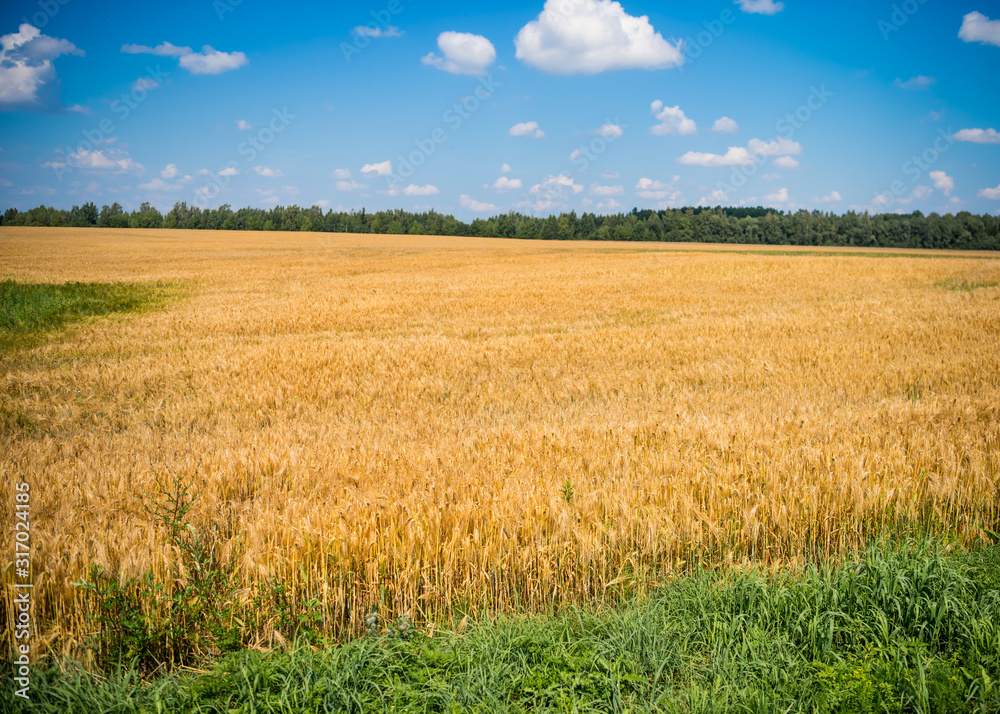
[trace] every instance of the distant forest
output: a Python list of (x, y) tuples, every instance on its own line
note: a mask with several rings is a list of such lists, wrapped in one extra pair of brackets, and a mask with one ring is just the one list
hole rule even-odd
[(842, 215), (818, 211), (783, 212), (769, 208), (711, 208), (695, 207), (660, 210), (633, 210), (628, 214), (601, 215), (571, 212), (556, 216), (538, 217), (512, 212), (466, 223), (434, 211), (415, 213), (400, 210), (339, 212), (318, 207), (278, 206), (270, 209), (246, 208), (234, 210), (228, 205), (206, 210), (180, 201), (166, 215), (144, 202), (137, 211), (127, 212), (117, 203), (98, 209), (93, 202), (63, 210), (43, 205), (23, 212), (11, 207), (3, 214), (0, 225), (231, 230), (298, 231), (463, 236), (551, 240), (652, 241), (815, 246), (844, 246), (979, 250), (1000, 250), (1000, 216), (976, 215), (964, 211), (957, 214), (875, 214), (848, 212)]

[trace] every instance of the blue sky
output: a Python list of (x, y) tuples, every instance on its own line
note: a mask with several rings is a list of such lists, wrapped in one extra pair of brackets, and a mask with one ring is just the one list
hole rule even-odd
[(540, 215), (572, 209), (599, 212), (692, 205), (767, 205), (786, 210), (798, 209), (999, 213), (1000, 204), (1000, 2), (817, 2), (753, 0), (689, 3), (594, 0), (513, 0), (500, 4), (387, 0), (279, 5), (251, 0), (210, 0), (138, 3), (37, 0), (5, 3), (0, 15), (0, 207), (119, 202), (130, 210), (145, 200), (165, 210), (178, 201), (205, 206), (319, 205), (339, 209), (431, 208), (467, 219), (513, 209)]

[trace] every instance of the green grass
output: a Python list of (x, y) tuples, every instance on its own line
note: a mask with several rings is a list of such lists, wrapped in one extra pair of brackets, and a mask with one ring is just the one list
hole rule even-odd
[(984, 288), (990, 288), (998, 286), (998, 282), (980, 282), (959, 278), (950, 278), (945, 280), (935, 283), (935, 287), (943, 288), (953, 291), (961, 291), (966, 292)]
[(25, 284), (7, 280), (0, 283), (0, 350), (34, 345), (42, 335), (90, 317), (146, 311), (162, 305), (175, 291), (173, 285), (166, 283), (107, 283)]
[(13, 700), (9, 684), (0, 694), (0, 710), (71, 713), (110, 712), (490, 712), (1000, 712), (1000, 547), (950, 551), (938, 541), (875, 544), (849, 562), (777, 575), (703, 571), (668, 582), (648, 598), (601, 612), (572, 611), (557, 617), (502, 618), (473, 625), (464, 632), (413, 633), (404, 638), (391, 628), (354, 641), (317, 650), (304, 646), (271, 652), (242, 651), (205, 666), (203, 673), (178, 672), (145, 682), (128, 666), (103, 678), (65, 664), (33, 672), (31, 708)]

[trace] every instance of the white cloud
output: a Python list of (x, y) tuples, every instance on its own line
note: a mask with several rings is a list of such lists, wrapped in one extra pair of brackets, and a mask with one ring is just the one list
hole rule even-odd
[(841, 194), (837, 191), (832, 191), (829, 195), (818, 198), (812, 199), (816, 202), (823, 203), (829, 203), (838, 202), (842, 200)]
[(343, 168), (345, 169), (336, 169), (332, 172), (331, 177), (332, 178), (340, 180), (348, 180), (352, 178), (352, 173), (349, 169)]
[(998, 186), (994, 188), (983, 189), (979, 191), (978, 196), (982, 198), (993, 199), (1000, 199), (1000, 183)]
[(512, 169), (510, 165), (506, 163), (504, 163), (501, 167), (500, 172), (503, 174), (509, 173)]
[(636, 185), (639, 196), (646, 199), (657, 200), (662, 199), (667, 197), (671, 191), (672, 187), (659, 181), (648, 178), (640, 178)]
[(607, 201), (598, 203), (595, 208), (597, 212), (619, 212), (622, 207), (622, 204), (613, 198), (612, 198)]
[(284, 176), (283, 172), (279, 169), (274, 169), (264, 166), (255, 166), (254, 171), (259, 175), (265, 177), (280, 177)]
[(968, 43), (975, 42), (992, 45), (1000, 47), (1000, 20), (991, 20), (977, 10), (964, 16), (962, 25), (959, 32), (959, 38)]
[(401, 37), (404, 33), (398, 27), (392, 26), (388, 26), (384, 28), (377, 26), (369, 26), (363, 25), (355, 27), (352, 31), (356, 35), (374, 38), (390, 38)]
[(717, 119), (713, 125), (712, 131), (726, 133), (733, 133), (737, 131), (739, 127), (736, 121), (726, 116)]
[(765, 201), (775, 204), (783, 204), (789, 202), (788, 188), (781, 188), (776, 191), (765, 196)]
[(778, 167), (792, 169), (799, 167), (799, 161), (789, 156), (780, 156), (773, 161), (773, 165)]
[(608, 171), (610, 172), (605, 172), (601, 174), (602, 178), (611, 180), (620, 179), (620, 172), (616, 171)]
[(907, 205), (911, 203), (915, 200), (923, 200), (930, 196), (932, 189), (926, 186), (917, 186), (908, 197), (897, 197), (896, 202), (903, 205)]
[(784, 2), (774, 2), (774, 0), (737, 0), (741, 10), (745, 13), (752, 14), (757, 14), (772, 15), (776, 14), (784, 9)]
[(462, 206), (476, 212), (484, 212), (497, 210), (497, 208), (494, 204), (478, 201), (467, 195), (460, 195), (460, 202)]
[(677, 159), (678, 162), (687, 165), (711, 167), (749, 165), (755, 162), (754, 158), (745, 147), (730, 147), (725, 155), (689, 151)]
[(435, 186), (429, 184), (424, 186), (419, 186), (411, 184), (402, 189), (403, 194), (407, 196), (425, 196), (434, 195), (439, 193), (439, 189)]
[(907, 90), (921, 90), (926, 89), (936, 83), (936, 78), (922, 75), (917, 75), (905, 81), (898, 78), (894, 81), (897, 87)]
[(615, 124), (605, 123), (598, 129), (594, 131), (606, 139), (615, 139), (623, 137), (624, 131), (620, 125)]
[(371, 164), (366, 164), (362, 167), (361, 171), (363, 175), (369, 178), (380, 176), (388, 176), (392, 174), (392, 165), (391, 161), (387, 160), (382, 162)]
[(800, 155), (803, 149), (799, 143), (783, 137), (779, 137), (778, 139), (766, 142), (758, 139), (751, 139), (747, 146), (750, 152), (756, 155), (769, 156), (794, 155)]
[(238, 169), (233, 167), (227, 167), (217, 172), (219, 176), (229, 177), (238, 175), (239, 173)]
[(180, 66), (193, 74), (204, 74), (215, 75), (242, 67), (248, 63), (246, 55), (238, 51), (229, 53), (218, 51), (205, 44), (200, 52), (195, 52), (189, 47), (174, 46), (167, 41), (155, 47), (132, 44), (122, 45), (121, 52), (131, 54), (151, 54), (159, 56), (178, 57)]
[(531, 187), (531, 193), (538, 194), (546, 192), (571, 192), (575, 194), (582, 192), (584, 189), (583, 185), (576, 184), (572, 178), (560, 173), (559, 175), (549, 175), (541, 184), (537, 184)]
[(509, 135), (513, 137), (527, 136), (534, 138), (543, 138), (545, 134), (539, 127), (538, 123), (534, 121), (522, 122), (515, 125), (509, 130)]
[(522, 188), (522, 179), (509, 179), (505, 176), (501, 176), (494, 184), (493, 187), (499, 190), (518, 189)]
[(60, 97), (60, 84), (52, 61), (64, 54), (84, 56), (84, 52), (67, 40), (54, 38), (41, 34), (38, 29), (29, 24), (25, 23), (20, 25), (18, 32), (0, 37), (0, 110), (56, 111), (62, 108)]
[(684, 111), (680, 109), (679, 105), (672, 107), (665, 106), (662, 101), (658, 100), (651, 103), (651, 111), (660, 124), (653, 126), (650, 131), (654, 134), (659, 135), (675, 134), (680, 135), (686, 135), (696, 133), (697, 129), (694, 121), (686, 117)]
[(238, 130), (251, 130), (253, 125), (243, 119), (238, 119), (236, 125)]
[(117, 173), (135, 172), (140, 175), (145, 171), (144, 167), (129, 157), (127, 153), (121, 150), (115, 149), (89, 151), (80, 147), (78, 150), (68, 155), (65, 162), (48, 162), (41, 165), (45, 168), (59, 168), (67, 166), (80, 169), (100, 171), (111, 170)]
[(590, 194), (594, 196), (615, 196), (624, 194), (624, 187), (622, 186), (592, 184), (590, 190)]
[(546, 0), (544, 8), (537, 18), (522, 28), (515, 39), (516, 57), (530, 66), (553, 74), (593, 74), (610, 70), (633, 69), (660, 69), (679, 66), (684, 60), (681, 42), (671, 44), (655, 31), (647, 16), (634, 17), (627, 14), (620, 3), (609, 0)]
[[(764, 141), (756, 138), (749, 141), (747, 147), (729, 147), (726, 154), (722, 155), (710, 153), (688, 152), (677, 159), (678, 163), (707, 167), (737, 166), (754, 164), (758, 162), (760, 157), (797, 155), (803, 153), (800, 143), (781, 137), (770, 141)], [(789, 168), (797, 166), (798, 162), (791, 160), (784, 161), (776, 160), (776, 164)]]
[(989, 144), (995, 144), (1000, 143), (1000, 132), (992, 128), (983, 129), (975, 128), (963, 129), (957, 132), (954, 136), (956, 140), (976, 143)]
[(144, 183), (140, 183), (138, 187), (141, 189), (149, 191), (160, 192), (174, 191), (182, 188), (181, 184), (170, 184), (164, 181), (160, 178), (153, 178), (150, 182)]
[(781, 179), (781, 174), (770, 173), (762, 175), (762, 179), (768, 181), (773, 181)]
[(178, 175), (179, 171), (175, 164), (168, 164), (161, 172), (161, 177), (166, 179), (170, 179), (175, 177)]
[(949, 196), (954, 189), (954, 181), (953, 177), (948, 176), (945, 171), (938, 170), (929, 172), (929, 176), (933, 181), (935, 188), (942, 190), (945, 196)]
[(353, 180), (340, 180), (336, 182), (335, 186), (338, 191), (350, 192), (368, 187), (364, 184), (359, 183)]
[(161, 85), (156, 81), (149, 77), (141, 77), (131, 84), (132, 91), (149, 91), (157, 88)]
[(444, 57), (439, 57), (432, 52), (422, 58), (422, 63), (450, 73), (480, 76), (486, 74), (487, 69), (496, 60), (496, 52), (492, 43), (486, 38), (479, 35), (449, 31), (441, 33), (438, 38), (438, 45)]

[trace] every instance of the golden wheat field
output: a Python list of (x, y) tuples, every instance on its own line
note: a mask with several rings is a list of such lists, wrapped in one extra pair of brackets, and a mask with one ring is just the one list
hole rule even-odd
[(412, 236), (0, 228), (0, 278), (28, 282), (170, 281), (178, 292), (161, 310), (84, 321), (31, 347), (0, 354), (4, 413), (24, 415), (33, 431), (5, 418), (0, 450), (3, 577), (12, 578), (14, 483), (30, 482), (37, 645), (70, 652), (86, 634), (77, 580), (93, 562), (122, 577), (165, 572), (175, 556), (142, 504), (165, 474), (186, 476), (200, 494), (192, 518), (236, 564), (245, 594), (272, 576), (286, 583), (296, 598), (318, 598), (331, 635), (358, 632), (373, 603), (426, 624), (455, 612), (539, 611), (644, 589), (657, 579), (699, 563), (785, 565), (862, 546), (874, 535), (934, 531), (971, 543), (1000, 520), (1000, 255), (775, 249), (655, 244), (571, 244)]

